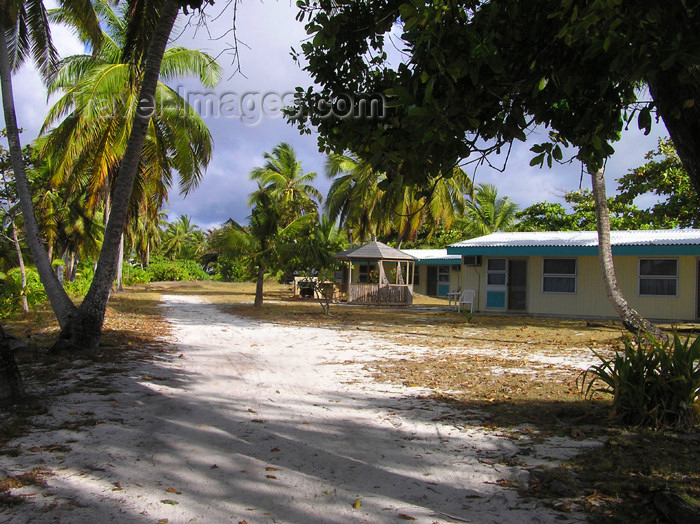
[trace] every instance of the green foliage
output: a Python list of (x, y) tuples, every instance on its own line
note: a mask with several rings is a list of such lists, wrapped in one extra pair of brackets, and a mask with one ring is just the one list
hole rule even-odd
[(149, 275), (150, 281), (191, 281), (210, 280), (209, 276), (196, 261), (190, 260), (170, 260), (156, 256), (151, 262), (147, 271)]
[(695, 426), (700, 419), (700, 336), (691, 343), (692, 334), (683, 342), (675, 331), (670, 341), (659, 342), (647, 335), (625, 343), (624, 353), (617, 352), (610, 360), (596, 354), (602, 362), (588, 369), (582, 379), (583, 392), (589, 397), (597, 391), (613, 395), (612, 416), (620, 418), (624, 422), (636, 425), (648, 425), (653, 426), (670, 425), (683, 428)]
[(124, 272), (124, 277), (123, 281), (124, 285), (132, 285), (149, 283), (151, 280), (151, 274), (147, 271), (138, 266), (127, 266), (125, 265), (123, 270)]
[[(654, 122), (653, 109), (668, 125), (687, 122), (683, 144), (686, 149), (698, 150), (693, 123), (698, 121), (698, 78), (696, 72), (700, 57), (700, 11), (693, 2), (642, 2), (634, 9), (622, 1), (596, 2), (545, 0), (526, 2), (518, 0), (413, 2), (377, 0), (349, 2), (299, 0), (299, 20), (308, 20), (306, 28), (309, 39), (302, 44), (304, 66), (315, 86), (296, 89), (300, 108), (289, 118), (304, 133), (319, 130), (319, 149), (340, 153), (350, 148), (377, 169), (405, 180), (422, 181), (465, 159), (475, 162), (527, 138), (527, 134), (536, 124), (551, 129), (549, 139), (533, 148), (534, 166), (563, 161), (565, 147), (572, 146), (572, 154), (594, 173), (614, 151), (611, 145), (619, 139), (624, 128), (634, 122), (648, 134)], [(349, 94), (377, 94), (385, 96), (384, 111), (350, 118), (316, 111), (319, 100), (334, 101)], [(653, 103), (648, 101), (639, 86), (649, 82)], [(400, 48), (404, 59), (393, 60), (392, 45)]]
[(28, 267), (26, 271), (27, 286), (22, 289), (21, 280), (21, 273), (19, 268), (15, 268), (11, 269), (4, 274), (4, 279), (0, 273), (0, 318), (22, 311), (21, 300), (22, 295), (26, 295), (28, 307), (32, 308), (45, 301), (47, 297), (36, 270)]
[(657, 148), (646, 155), (647, 163), (618, 179), (619, 194), (613, 198), (617, 203), (630, 204), (640, 195), (653, 195), (660, 200), (642, 213), (642, 220), (656, 228), (700, 227), (700, 198), (693, 188), (690, 177), (682, 164), (672, 141), (667, 138), (661, 138)]
[(64, 288), (68, 294), (74, 297), (84, 297), (87, 293), (92, 283), (94, 275), (94, 261), (88, 259), (79, 263), (77, 268), (75, 280), (71, 282), (64, 282)]
[[(564, 201), (572, 207), (569, 212), (560, 203), (539, 202), (516, 214), (519, 222), (514, 228), (519, 231), (569, 231), (596, 230), (595, 203), (591, 191), (586, 190), (582, 191), (570, 191), (564, 195)], [(647, 229), (652, 228), (647, 215), (631, 203), (621, 201), (616, 196), (608, 198), (608, 206), (612, 230)]]

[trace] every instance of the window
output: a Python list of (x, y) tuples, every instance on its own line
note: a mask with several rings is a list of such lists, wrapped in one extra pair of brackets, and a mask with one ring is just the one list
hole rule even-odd
[(360, 264), (359, 267), (358, 282), (361, 283), (367, 283), (368, 281), (368, 274), (369, 268), (367, 264)]
[(577, 263), (576, 259), (553, 258), (543, 260), (543, 293), (561, 293), (576, 294), (576, 277)]
[(639, 259), (639, 295), (664, 296), (677, 296), (678, 286), (678, 259)]
[(489, 258), (487, 262), (487, 285), (496, 286), (506, 286), (506, 259), (495, 259)]
[(420, 285), (420, 266), (415, 264), (414, 269), (414, 280), (413, 284), (416, 286)]
[(450, 266), (444, 265), (438, 265), (438, 282), (442, 284), (449, 284), (450, 278)]

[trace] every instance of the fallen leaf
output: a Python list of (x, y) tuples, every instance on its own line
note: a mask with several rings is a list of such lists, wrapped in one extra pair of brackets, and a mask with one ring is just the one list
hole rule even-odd
[(265, 423), (265, 421), (261, 419), (252, 419), (251, 422), (255, 423), (259, 423), (261, 424)]
[(165, 518), (157, 520), (158, 524), (167, 524), (169, 521), (169, 519)]
[(361, 505), (360, 499), (359, 498), (352, 504), (353, 509), (360, 509)]
[(274, 480), (278, 479), (277, 478), (277, 477), (273, 475), (266, 475), (266, 478)]
[(276, 448), (271, 449), (271, 452), (279, 452), (280, 450), (281, 449), (274, 447)]
[(257, 413), (256, 411), (251, 408), (248, 408), (248, 412), (255, 414)]
[(215, 464), (211, 466), (210, 469), (218, 469), (218, 466)]
[(168, 487), (166, 491), (169, 493), (173, 493), (181, 496), (182, 492), (175, 489), (171, 487)]
[(398, 516), (398, 518), (405, 520), (409, 520), (413, 521), (416, 520), (415, 518), (409, 515), (401, 513), (399, 513)]
[(272, 467), (265, 467), (266, 471), (278, 471), (278, 468)]
[(164, 499), (160, 501), (162, 504), (173, 505), (178, 505), (179, 503), (179, 502), (169, 499)]

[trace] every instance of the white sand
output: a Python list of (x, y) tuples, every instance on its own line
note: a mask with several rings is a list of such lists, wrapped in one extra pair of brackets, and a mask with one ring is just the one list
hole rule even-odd
[[(383, 357), (398, 358), (428, 349), (400, 346), (365, 331), (337, 331), (325, 328), (287, 327), (253, 322), (222, 313), (218, 308), (194, 297), (165, 296), (164, 313), (174, 327), (175, 351), (102, 379), (117, 389), (115, 394), (79, 393), (60, 396), (50, 412), (51, 428), (59, 422), (94, 417), (101, 424), (80, 429), (46, 429), (17, 440), (24, 452), (17, 458), (0, 457), (0, 474), (19, 474), (42, 464), (54, 470), (46, 488), (24, 488), (12, 493), (28, 495), (26, 504), (0, 510), (1, 522), (135, 522), (288, 523), (405, 522), (408, 516), (422, 523), (461, 521), (483, 523), (583, 521), (584, 515), (555, 512), (532, 500), (524, 500), (501, 479), (527, 483), (527, 469), (498, 464), (528, 448), (526, 460), (533, 464), (553, 458), (571, 457), (582, 447), (599, 444), (558, 438), (548, 446), (513, 440), (482, 429), (458, 427), (440, 419), (450, 408), (420, 397), (421, 390), (374, 383), (361, 363)], [(70, 452), (28, 451), (30, 447), (69, 442)]]

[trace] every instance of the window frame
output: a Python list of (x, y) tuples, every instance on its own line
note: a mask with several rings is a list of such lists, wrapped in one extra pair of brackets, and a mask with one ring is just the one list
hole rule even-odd
[[(542, 262), (542, 283), (541, 290), (543, 294), (570, 295), (576, 295), (578, 290), (578, 257), (543, 257)], [(574, 273), (545, 273), (545, 265), (547, 260), (572, 260), (574, 263)], [(573, 279), (574, 285), (574, 291), (550, 291), (545, 289), (545, 283), (548, 278), (566, 278)]]
[[(638, 277), (638, 287), (637, 285), (638, 296), (643, 297), (662, 297), (673, 298), (679, 296), (680, 271), (679, 270), (679, 259), (674, 257), (640, 257), (638, 260), (638, 269), (637, 273)], [(675, 262), (675, 275), (642, 275), (642, 261), (671, 261)], [(670, 294), (642, 293), (641, 285), (643, 280), (675, 280), (675, 294)]]

